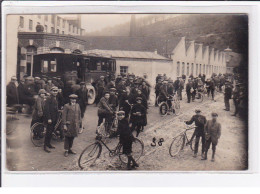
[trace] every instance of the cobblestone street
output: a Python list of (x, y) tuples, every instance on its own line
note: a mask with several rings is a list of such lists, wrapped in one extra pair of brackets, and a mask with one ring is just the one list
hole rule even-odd
[[(210, 100), (206, 97), (203, 103), (195, 102), (190, 104), (186, 103), (186, 96), (181, 103), (181, 112), (180, 116), (168, 115), (162, 118), (159, 114), (158, 107), (151, 106), (148, 111), (148, 124), (138, 138), (144, 142), (144, 154), (138, 162), (140, 166), (137, 170), (141, 171), (145, 170), (168, 171), (194, 171), (212, 170), (242, 170), (246, 169), (247, 148), (246, 147), (246, 129), (243, 122), (237, 117), (230, 116), (234, 110), (233, 104), (231, 101), (231, 112), (224, 111), (223, 94), (218, 94), (216, 98), (216, 102)], [(20, 119), (11, 124), (17, 127), (10, 137), (10, 139), (14, 139), (16, 147), (11, 149), (7, 148), (7, 155), (13, 156), (12, 158), (16, 160), (15, 165), (8, 166), (10, 170), (31, 171), (58, 171), (71, 170), (76, 171), (80, 170), (77, 163), (80, 152), (88, 145), (94, 142), (97, 122), (97, 107), (91, 105), (87, 107), (84, 121), (85, 131), (75, 139), (73, 148), (78, 153), (75, 155), (70, 155), (66, 159), (63, 155), (63, 142), (59, 142), (53, 141), (53, 145), (57, 148), (50, 153), (43, 152), (43, 148), (35, 147), (30, 140), (30, 124), (31, 118), (21, 115), (18, 116)], [(214, 163), (209, 160), (205, 161), (201, 161), (199, 156), (193, 159), (191, 150), (188, 145), (177, 157), (173, 158), (169, 155), (169, 148), (173, 137), (178, 133), (183, 130), (185, 126), (182, 121), (189, 120), (197, 108), (201, 109), (203, 116), (204, 114), (208, 120), (213, 109), (220, 115), (218, 119), (222, 126), (222, 134), (217, 147), (216, 160)], [(125, 170), (125, 166), (121, 165), (117, 158), (109, 158), (107, 149), (103, 149), (101, 156), (96, 162), (96, 165), (89, 169), (84, 169), (93, 171), (97, 170), (101, 171), (108, 170)], [(161, 146), (151, 147), (153, 137), (160, 138), (164, 138), (165, 142)], [(117, 139), (107, 140), (109, 147), (114, 148), (118, 142)], [(191, 136), (192, 131), (187, 134)], [(208, 155), (211, 156), (211, 149)], [(199, 151), (200, 154), (201, 145), (200, 144)]]

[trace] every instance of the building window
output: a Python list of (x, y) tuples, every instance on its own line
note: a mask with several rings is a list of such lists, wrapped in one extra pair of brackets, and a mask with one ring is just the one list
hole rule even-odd
[(75, 29), (72, 24), (72, 31), (74, 34), (75, 31)]
[(63, 36), (64, 35), (64, 31), (62, 31)]
[(45, 15), (44, 17), (45, 21), (48, 21), (48, 15)]
[(177, 76), (180, 76), (180, 62), (178, 60), (177, 65)]
[(63, 28), (65, 28), (65, 20), (63, 20), (62, 25)]
[(196, 77), (198, 74), (198, 64), (196, 64)]
[(48, 31), (47, 25), (44, 25), (45, 31), (45, 32), (49, 32)]
[(55, 33), (54, 27), (51, 27), (51, 33)]
[(61, 18), (57, 17), (57, 26), (60, 26), (60, 19)]
[(120, 73), (128, 73), (128, 66), (120, 66)]
[(57, 34), (59, 34), (59, 29), (57, 29)]
[(205, 74), (205, 63), (203, 66), (203, 74)]
[(182, 66), (182, 75), (186, 74), (185, 73), (185, 63), (183, 61)]
[(191, 67), (191, 74), (193, 75), (194, 68), (194, 64), (192, 62)]
[(200, 67), (199, 71), (199, 74), (201, 74), (202, 67), (201, 69), (202, 66), (201, 63), (199, 69)]
[(69, 33), (71, 30), (71, 25), (69, 23)]
[(19, 24), (21, 28), (24, 28), (24, 17), (20, 16), (20, 24)]
[(189, 76), (189, 63), (187, 63), (187, 70), (186, 75)]
[(32, 30), (33, 28), (33, 21), (31, 20), (29, 20), (29, 30)]
[(54, 25), (55, 21), (55, 15), (51, 15), (51, 21)]

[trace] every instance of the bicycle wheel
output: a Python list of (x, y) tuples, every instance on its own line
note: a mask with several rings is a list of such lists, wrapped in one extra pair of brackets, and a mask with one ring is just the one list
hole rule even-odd
[[(132, 144), (132, 156), (136, 162), (137, 161), (138, 161), (143, 154), (144, 146), (143, 142), (140, 140), (136, 138), (135, 138)], [(122, 146), (118, 149), (120, 150), (119, 153), (119, 159), (120, 159), (122, 163), (127, 164), (128, 160), (128, 157), (124, 154), (123, 153), (123, 146)]]
[(167, 103), (166, 102), (162, 102), (159, 106), (159, 113), (163, 116), (167, 115), (168, 109), (169, 109)]
[(100, 143), (93, 143), (85, 148), (80, 155), (79, 159), (78, 160), (78, 166), (82, 169), (86, 168), (87, 167), (93, 166), (96, 160), (100, 157), (102, 149), (102, 147)]
[(34, 124), (31, 128), (30, 137), (33, 144), (37, 147), (42, 147), (44, 144), (45, 135), (46, 131), (46, 127), (43, 124), (43, 123), (38, 122)]
[(175, 157), (180, 151), (182, 149), (183, 149), (185, 141), (184, 137), (182, 136), (184, 135), (180, 135), (176, 137), (174, 137), (169, 149), (169, 153), (171, 157)]
[(178, 101), (174, 102), (173, 107), (173, 112), (176, 116), (180, 115), (180, 103), (181, 102)]

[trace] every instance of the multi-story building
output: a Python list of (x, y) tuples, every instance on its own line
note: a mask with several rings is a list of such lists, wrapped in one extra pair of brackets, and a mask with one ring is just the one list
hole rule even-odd
[(49, 15), (45, 14), (43, 15), (20, 15), (19, 18), (19, 24), (18, 31), (21, 32), (36, 32), (36, 26), (40, 24), (44, 27), (44, 32), (48, 33), (59, 34), (68, 35), (81, 36), (85, 34), (85, 30), (81, 27), (81, 15), (72, 15), (75, 17), (64, 15), (59, 15), (53, 14)]

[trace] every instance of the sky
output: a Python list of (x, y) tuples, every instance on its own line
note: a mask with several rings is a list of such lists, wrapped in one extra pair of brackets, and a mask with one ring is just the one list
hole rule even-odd
[[(90, 32), (97, 31), (109, 26), (109, 27), (117, 25), (128, 22), (131, 18), (131, 14), (82, 14), (82, 28), (86, 30), (86, 32)], [(136, 15), (136, 18), (138, 18), (146, 16), (148, 14), (139, 14), (141, 15)]]

